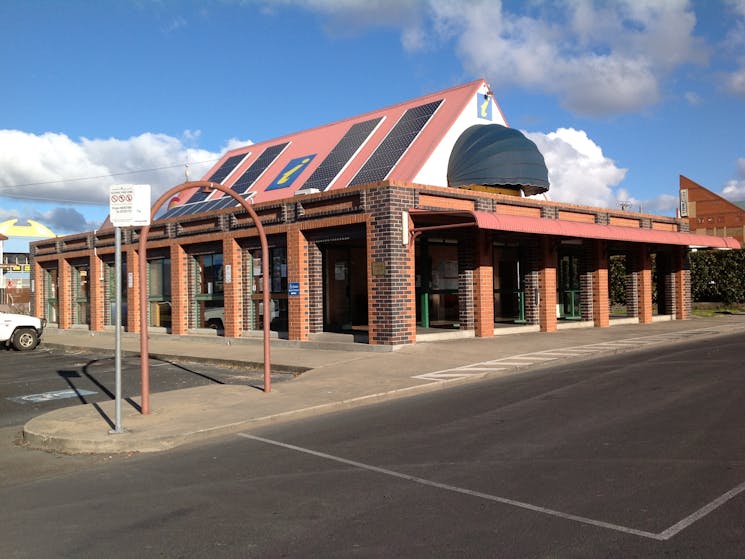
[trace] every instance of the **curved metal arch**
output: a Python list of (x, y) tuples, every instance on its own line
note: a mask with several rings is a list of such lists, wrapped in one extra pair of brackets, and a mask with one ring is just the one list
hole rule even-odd
[[(196, 188), (205, 188), (218, 190), (232, 197), (246, 210), (253, 221), (259, 235), (262, 252), (263, 293), (264, 373), (264, 392), (271, 392), (270, 334), (270, 312), (269, 269), (268, 244), (264, 228), (254, 209), (246, 200), (231, 189), (220, 184), (209, 181), (187, 181), (170, 189), (158, 198), (151, 210), (151, 222), (162, 205), (174, 195), (185, 190)], [(148, 334), (146, 273), (147, 261), (146, 248), (150, 225), (141, 228), (138, 244), (138, 261), (140, 286), (139, 293), (140, 317), (140, 337), (142, 398), (141, 413), (145, 415), (149, 414), (149, 349)]]

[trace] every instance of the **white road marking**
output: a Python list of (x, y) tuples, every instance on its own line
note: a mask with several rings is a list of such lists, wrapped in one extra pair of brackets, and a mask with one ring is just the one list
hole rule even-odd
[(673, 341), (682, 340), (695, 336), (712, 335), (738, 331), (745, 329), (745, 325), (729, 325), (726, 329), (705, 329), (674, 332), (636, 338), (631, 338), (581, 346), (548, 350), (527, 354), (516, 355), (459, 366), (444, 370), (421, 374), (411, 377), (417, 379), (444, 382), (451, 380), (466, 378), (473, 375), (469, 375), (464, 371), (503, 371), (503, 367), (492, 369), (492, 365), (517, 368), (535, 365), (536, 361), (543, 362), (569, 357), (588, 356), (603, 352), (633, 349), (642, 345), (645, 346)]
[(662, 532), (658, 535), (660, 540), (668, 540), (697, 521), (703, 518), (736, 496), (745, 491), (745, 481), (734, 488), (703, 507)]
[(307, 454), (365, 470), (409, 481), (423, 485), (479, 498), (524, 509), (559, 518), (597, 527), (656, 540), (668, 539), (658, 534), (576, 515), (569, 514), (519, 501), (442, 483), (403, 473), (339, 457), (297, 446), (245, 433), (237, 434), (244, 438)]
[(52, 391), (48, 392), (7, 398), (7, 399), (21, 404), (32, 403), (37, 403), (61, 399), (71, 398), (96, 394), (98, 392), (81, 389), (65, 389), (63, 390)]
[(241, 437), (348, 465), (365, 470), (409, 481), (423, 485), (479, 498), (528, 510), (535, 512), (584, 524), (654, 540), (665, 541), (670, 539), (699, 520), (716, 510), (727, 502), (745, 491), (745, 481), (670, 527), (658, 533), (641, 530), (555, 510), (512, 499), (502, 497), (438, 482), (380, 467), (367, 464), (294, 445), (245, 433), (237, 433)]

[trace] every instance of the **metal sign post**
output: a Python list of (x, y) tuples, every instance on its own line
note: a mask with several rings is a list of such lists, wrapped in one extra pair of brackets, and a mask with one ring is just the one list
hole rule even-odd
[(115, 185), (110, 188), (110, 219), (115, 228), (115, 356), (115, 428), (109, 431), (112, 435), (125, 432), (122, 425), (121, 413), (122, 391), (121, 348), (122, 297), (121, 272), (122, 268), (121, 253), (121, 228), (142, 225), (150, 225), (150, 185)]
[(124, 432), (122, 425), (121, 414), (122, 388), (121, 369), (121, 318), (122, 312), (121, 281), (121, 227), (115, 227), (115, 331), (115, 428), (109, 433), (116, 434)]

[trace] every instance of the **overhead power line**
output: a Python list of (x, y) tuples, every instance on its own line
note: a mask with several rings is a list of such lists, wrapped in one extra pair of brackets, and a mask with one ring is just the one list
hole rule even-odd
[[(94, 176), (55, 180), (11, 185), (0, 185), (0, 188), (7, 189), (35, 186), (41, 186), (61, 183), (91, 180), (143, 173), (182, 167), (184, 164), (179, 164), (153, 168), (130, 171)], [(216, 158), (214, 159), (191, 163), (189, 165), (197, 165), (205, 163), (211, 163), (220, 159)]]

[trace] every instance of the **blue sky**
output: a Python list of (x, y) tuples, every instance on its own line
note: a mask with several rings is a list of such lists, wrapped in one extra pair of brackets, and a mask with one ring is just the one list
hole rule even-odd
[(184, 166), (188, 161), (192, 179), (200, 178), (226, 149), (335, 121), (483, 77), (490, 83), (510, 125), (527, 133), (544, 153), (551, 177), (551, 199), (612, 207), (623, 201), (649, 212), (674, 215), (680, 173), (733, 200), (745, 200), (745, 0), (507, 1), (445, 0), (122, 0), (114, 1), (10, 0), (0, 3), (0, 27), (3, 35), (0, 76), (0, 221), (15, 217), (41, 220), (59, 235), (95, 229), (108, 213), (108, 186), (119, 183), (151, 183), (154, 197), (184, 180)]

